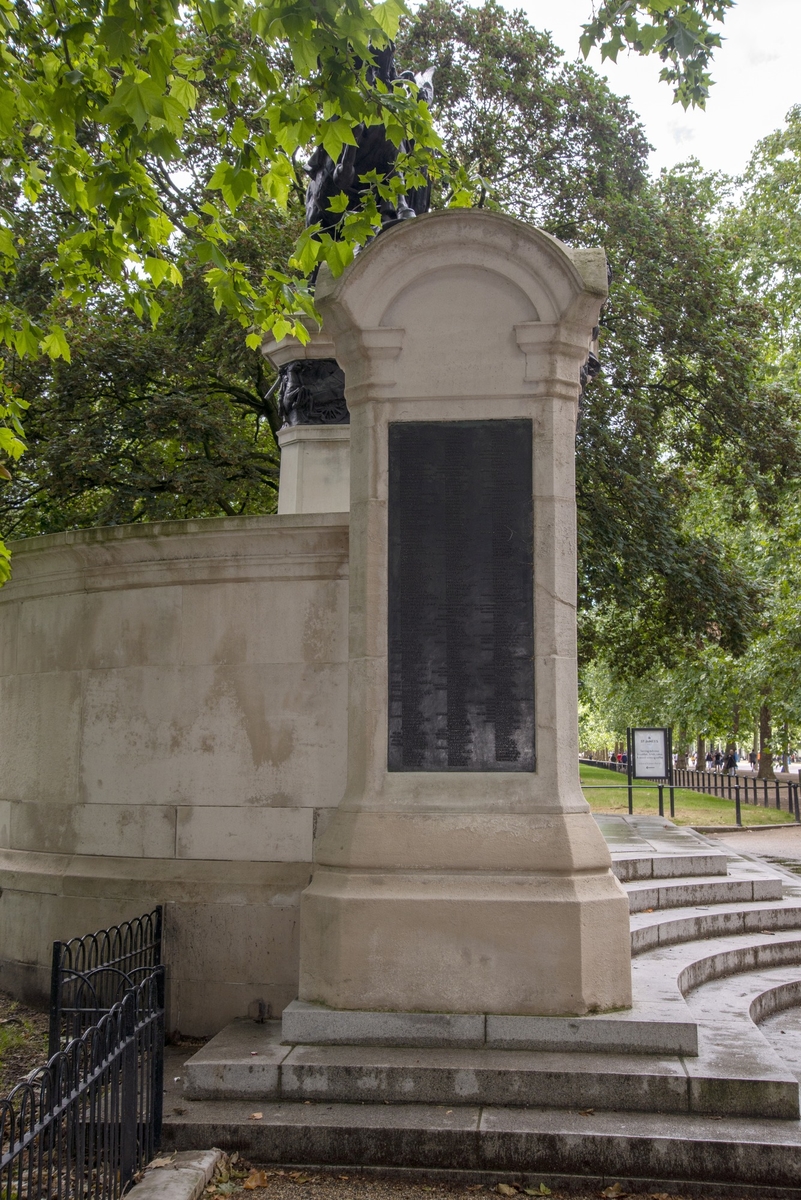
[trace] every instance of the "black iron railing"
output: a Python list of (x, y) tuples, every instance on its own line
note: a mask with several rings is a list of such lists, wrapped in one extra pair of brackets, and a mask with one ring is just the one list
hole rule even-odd
[(158, 905), (151, 913), (105, 930), (53, 944), (49, 1044), (50, 1057), (93, 1025), (161, 963), (162, 937), (162, 908)]
[(152, 1158), (160, 1143), (163, 1099), (164, 967), (155, 966), (103, 1016), (49, 1059), (48, 1065), (33, 1072), (0, 1101), (0, 1200), (117, 1200), (134, 1175)]
[(795, 780), (768, 780), (744, 773), (729, 774), (724, 772), (677, 769), (675, 773), (676, 785), (689, 790), (733, 800), (738, 793), (742, 802), (788, 812), (797, 822), (801, 821), (801, 813), (799, 793), (799, 782)]

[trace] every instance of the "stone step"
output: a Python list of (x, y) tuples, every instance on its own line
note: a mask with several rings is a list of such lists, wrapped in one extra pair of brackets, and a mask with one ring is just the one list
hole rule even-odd
[(668, 913), (658, 911), (633, 913), (631, 921), (632, 955), (640, 954), (658, 947), (746, 933), (774, 932), (801, 928), (801, 903), (796, 899), (785, 898), (780, 901), (737, 902), (717, 905), (710, 911), (694, 907)]
[(691, 879), (667, 880), (658, 884), (646, 882), (636, 882), (626, 885), (631, 913), (637, 913), (662, 909), (741, 902), (747, 903), (757, 901), (780, 899), (782, 895), (783, 881), (779, 875), (757, 875), (751, 878), (724, 878), (718, 877)]
[(553, 1052), (346, 1046), (290, 1046), (279, 1043), (276, 1031), (244, 1022), (227, 1027), (184, 1065), (184, 1094), (190, 1099), (308, 1102), (395, 1104), (496, 1105), (547, 1106), (674, 1113), (691, 1112), (791, 1119), (798, 1116), (798, 1083), (755, 1029), (744, 1033), (730, 1062), (720, 1058), (716, 1044), (701, 1059), (627, 1054), (577, 1054)]
[(168, 1107), (163, 1128), (163, 1148), (168, 1151), (213, 1145), (228, 1151), (238, 1150), (252, 1162), (304, 1167), (333, 1167), (354, 1173), (398, 1169), (425, 1171), (441, 1178), (494, 1185), (499, 1179), (525, 1186), (567, 1187), (582, 1177), (581, 1190), (587, 1194), (618, 1181), (623, 1191), (698, 1194), (698, 1184), (724, 1185), (741, 1197), (752, 1187), (760, 1198), (797, 1195), (801, 1185), (801, 1126), (799, 1122), (676, 1115), (498, 1107), (426, 1105), (259, 1103), (255, 1114), (253, 1102), (181, 1102), (179, 1113)]
[(781, 967), (797, 967), (801, 976), (801, 935), (788, 931), (780, 935), (759, 932), (713, 938), (698, 942), (684, 942), (662, 946), (639, 954), (632, 959), (632, 987), (635, 1010), (645, 1014), (651, 1005), (659, 1005), (662, 1014), (672, 1006), (686, 1018), (689, 1014), (686, 998), (690, 992), (714, 979), (726, 980), (723, 986), (734, 996), (744, 995), (748, 988), (749, 973)]
[[(729, 977), (714, 978), (688, 992), (685, 999), (689, 1011), (708, 1021), (709, 1013), (715, 1013), (716, 1019), (727, 1022), (746, 1019), (758, 1028), (762, 1022), (778, 1012), (801, 1005), (801, 971), (797, 965), (776, 965), (768, 968), (759, 969), (737, 976), (734, 981)], [(772, 1044), (781, 1052), (781, 1045)]]
[(692, 852), (657, 854), (643, 854), (612, 851), (612, 869), (617, 878), (624, 883), (640, 880), (659, 879), (670, 879), (699, 876), (726, 876), (728, 867), (728, 859), (725, 853), (707, 852)]
[(578, 1017), (545, 1017), (481, 1014), (395, 1013), (364, 1011), (339, 1011), (295, 1000), (282, 1013), (281, 1042), (294, 1045), (342, 1045), (450, 1048), (472, 1048), (654, 1054), (697, 1054), (696, 1025), (667, 1014), (662, 1020), (652, 1011), (642, 1020), (636, 1012)]

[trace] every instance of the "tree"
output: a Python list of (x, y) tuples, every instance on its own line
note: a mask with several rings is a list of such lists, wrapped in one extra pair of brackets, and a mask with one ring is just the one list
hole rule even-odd
[[(50, 0), (48, 7), (32, 7), (24, 0), (0, 0), (0, 140), (8, 195), (0, 213), (0, 277), (13, 278), (19, 266), (18, 220), (22, 209), (62, 205), (64, 225), (48, 268), (52, 286), (49, 302), (37, 321), (6, 297), (0, 305), (0, 341), (20, 355), (69, 360), (70, 309), (112, 284), (137, 313), (156, 323), (162, 310), (161, 287), (181, 284), (174, 252), (177, 231), (190, 238), (216, 299), (246, 329), (252, 347), (265, 329), (306, 337), (296, 314), (313, 312), (313, 301), (302, 281), (321, 260), (338, 274), (380, 224), (377, 202), (443, 173), (443, 162), (426, 107), (411, 84), (400, 80), (388, 88), (370, 78), (371, 52), (394, 34), (404, 0), (211, 0), (195, 0), (180, 6), (172, 0)], [(335, 233), (302, 233), (288, 264), (256, 274), (232, 254), (232, 222), (242, 201), (262, 195), (282, 210), (299, 184), (299, 161), (308, 147), (321, 143), (334, 159), (361, 123), (384, 126), (388, 140), (401, 149), (395, 172), (374, 183), (359, 212), (342, 211)], [(585, 31), (584, 48), (615, 30), (602, 52), (614, 59), (620, 37), (640, 53), (659, 52), (670, 64), (682, 97), (702, 104), (703, 70), (716, 41), (707, 24), (734, 0), (686, 0), (674, 10), (656, 2), (638, 5), (612, 0)], [(23, 452), (20, 399), (0, 380), (0, 452), (8, 465)], [(191, 147), (204, 153), (204, 170), (193, 181), (215, 196), (188, 196), (180, 181)], [(450, 187), (451, 203), (469, 202), (468, 179), (457, 170)], [(8, 574), (8, 554), (0, 541), (0, 584)], [(640, 23), (638, 14), (659, 15), (654, 26)]]
[(742, 650), (753, 621), (753, 594), (735, 559), (712, 539), (683, 525), (683, 510), (699, 476), (711, 471), (718, 485), (746, 496), (757, 485), (765, 505), (780, 493), (783, 480), (797, 472), (795, 397), (770, 390), (763, 376), (766, 311), (744, 289), (735, 255), (715, 224), (726, 189), (694, 165), (649, 181), (646, 168), (647, 142), (632, 111), (590, 69), (562, 63), (548, 38), (532, 29), (521, 13), (510, 14), (490, 0), (479, 7), (429, 0), (400, 34), (405, 58), (434, 65), (437, 88), (431, 111), (445, 146), (485, 182), (483, 202), (538, 224), (571, 244), (605, 246), (614, 275), (601, 329), (603, 369), (583, 398), (577, 445), (581, 631), (582, 654), (614, 653), (637, 671), (670, 658), (687, 639)]
[[(11, 537), (51, 533), (75, 527), (274, 511), (278, 485), (279, 457), (272, 433), (278, 419), (262, 357), (244, 346), (231, 322), (215, 321), (213, 330), (204, 330), (205, 305), (212, 306), (202, 281), (188, 278), (183, 293), (166, 297), (164, 316), (155, 331), (131, 314), (98, 306), (75, 317), (71, 363), (38, 360), (21, 364), (17, 378), (23, 394), (35, 395), (25, 430), (29, 450), (14, 472), (14, 480), (0, 493), (0, 519)], [(191, 312), (192, 300), (202, 302), (201, 312)]]
[[(279, 422), (272, 369), (260, 353), (247, 347), (235, 319), (215, 311), (203, 266), (191, 255), (177, 259), (184, 278), (181, 290), (163, 286), (158, 295), (164, 309), (157, 326), (127, 310), (119, 294), (109, 289), (81, 309), (71, 310), (71, 361), (22, 358), (6, 351), (6, 374), (20, 399), (31, 402), (26, 429), (28, 452), (13, 471), (14, 480), (0, 492), (0, 525), (14, 538), (87, 525), (273, 510), (278, 480), (278, 452), (274, 438)], [(244, 228), (232, 243), (239, 261), (261, 267), (285, 260), (304, 221), (294, 202), (286, 216), (278, 216), (266, 204), (245, 200), (240, 210)], [(13, 299), (35, 320), (49, 298), (49, 284), (40, 264), (51, 256), (59, 234), (59, 212), (47, 212), (42, 222), (29, 213)]]
[[(249, 344), (256, 347), (264, 330), (308, 336), (296, 314), (315, 310), (304, 278), (322, 260), (337, 274), (381, 223), (377, 202), (441, 172), (438, 141), (415, 85), (403, 79), (387, 86), (372, 78), (372, 55), (395, 31), (403, 0), (257, 0), (241, 5), (228, 0), (197, 0), (181, 6), (166, 0), (53, 0), (44, 8), (19, 0), (0, 0), (0, 142), (2, 146), (4, 203), (0, 209), (0, 342), (20, 357), (47, 356), (69, 362), (72, 311), (89, 303), (97, 292), (113, 288), (137, 314), (156, 324), (162, 311), (161, 288), (182, 282), (175, 249), (179, 231), (189, 240), (219, 309), (224, 307), (248, 333)], [(392, 174), (374, 182), (358, 213), (343, 211), (335, 236), (303, 231), (288, 264), (256, 272), (232, 253), (239, 208), (245, 200), (263, 197), (280, 213), (300, 184), (300, 160), (310, 146), (322, 143), (335, 158), (360, 124), (383, 125), (389, 142), (404, 149)], [(36, 318), (13, 298), (20, 261), (20, 225), (30, 213), (61, 211), (56, 243), (47, 265), (50, 295)], [(19, 398), (8, 385), (0, 398), (0, 451), (9, 462), (23, 449)], [(7, 573), (7, 554), (0, 552), (0, 582)], [(463, 203), (467, 195), (456, 187), (451, 200)]]
[[(616, 653), (635, 668), (670, 657), (681, 639), (722, 640), (724, 645), (743, 645), (751, 617), (751, 596), (734, 564), (711, 541), (681, 528), (681, 509), (692, 488), (692, 473), (712, 460), (721, 481), (767, 479), (792, 459), (781, 410), (768, 410), (757, 393), (755, 364), (760, 359), (762, 309), (748, 301), (710, 225), (719, 192), (698, 170), (676, 174), (653, 186), (646, 174), (647, 143), (632, 110), (589, 69), (563, 63), (549, 38), (491, 0), (480, 8), (431, 0), (400, 30), (399, 61), (436, 66), (435, 126), (448, 153), (485, 181), (483, 202), (537, 223), (569, 242), (605, 245), (616, 272), (602, 332), (604, 372), (584, 396), (578, 443), (578, 470), (583, 654)], [(291, 250), (298, 194), (290, 194), (288, 215), (272, 218), (265, 198), (241, 202), (248, 233), (232, 229), (239, 261), (276, 267)], [(77, 501), (81, 479), (68, 455), (52, 454), (41, 468), (33, 463), (11, 497), (19, 529), (37, 528), (26, 498), (51, 469), (58, 474), (60, 495), (75, 495), (71, 519), (90, 524), (104, 508)], [(214, 372), (202, 344), (214, 324), (209, 306), (195, 348), (194, 384), (219, 397), (221, 381), (250, 388), (252, 369), (245, 357)], [(54, 207), (50, 234), (28, 228), (24, 277), (37, 284), (17, 299), (35, 313), (46, 301), (37, 264), (51, 256), (61, 217)], [(163, 471), (180, 486), (151, 503), (146, 496), (157, 442), (148, 443), (139, 514), (188, 511), (183, 482), (173, 475), (165, 438)], [(43, 454), (46, 431), (71, 427), (73, 391), (48, 384), (47, 425), (37, 424), (37, 459)], [(176, 261), (192, 284), (191, 312), (200, 312), (202, 265), (196, 261), (191, 232), (175, 242)], [(186, 151), (194, 177), (184, 190), (192, 203), (202, 203), (209, 151), (200, 137)], [(145, 391), (162, 415), (174, 412), (170, 378), (159, 375)], [(203, 502), (216, 512), (214, 495), (227, 496), (228, 479), (223, 472)], [(182, 304), (162, 297), (168, 334)], [(205, 81), (199, 85), (198, 118), (213, 101)], [(248, 478), (246, 443), (240, 439), (236, 467)], [(235, 505), (256, 503), (250, 485), (236, 493)], [(741, 451), (754, 441), (763, 448), (757, 460)], [(30, 374), (22, 394), (29, 399), (37, 392)], [(254, 120), (245, 108), (228, 122)], [(434, 203), (448, 200), (438, 184)], [(101, 493), (88, 479), (88, 492)], [(71, 378), (59, 367), (58, 380)]]
[(581, 48), (586, 59), (592, 46), (600, 45), (602, 59), (609, 58), (614, 62), (623, 46), (645, 55), (656, 53), (666, 65), (660, 73), (660, 79), (674, 86), (674, 102), (704, 108), (712, 81), (708, 68), (714, 50), (722, 44), (720, 34), (712, 29), (711, 21), (723, 21), (728, 10), (734, 7), (735, 0), (679, 0), (678, 4), (663, 0), (607, 0), (583, 29)]

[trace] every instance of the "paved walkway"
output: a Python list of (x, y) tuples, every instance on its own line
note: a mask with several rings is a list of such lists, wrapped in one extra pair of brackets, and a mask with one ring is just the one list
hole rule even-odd
[(788, 825), (757, 828), (741, 831), (707, 835), (710, 841), (721, 843), (737, 852), (761, 855), (786, 861), (793, 860), (801, 862), (801, 826)]

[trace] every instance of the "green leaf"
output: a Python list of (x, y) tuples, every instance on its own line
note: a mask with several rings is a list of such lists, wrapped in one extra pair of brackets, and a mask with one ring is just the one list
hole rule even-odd
[(197, 88), (185, 78), (181, 76), (176, 76), (170, 86), (170, 96), (174, 97), (188, 112), (194, 110), (197, 104), (198, 96)]
[(348, 209), (349, 201), (347, 194), (344, 191), (331, 198), (328, 204), (329, 211), (336, 213), (344, 212)]
[(42, 339), (39, 345), (41, 349), (50, 359), (55, 360), (60, 358), (69, 363), (71, 359), (70, 349), (63, 330), (58, 326), (52, 325), (47, 336)]

